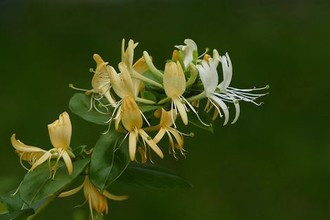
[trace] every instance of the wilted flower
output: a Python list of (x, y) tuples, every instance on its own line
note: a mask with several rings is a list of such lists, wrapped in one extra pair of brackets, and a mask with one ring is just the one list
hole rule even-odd
[(128, 199), (128, 196), (125, 195), (119, 196), (114, 195), (110, 193), (106, 190), (102, 191), (102, 192), (95, 187), (91, 182), (88, 176), (86, 174), (83, 184), (74, 189), (73, 189), (69, 191), (63, 192), (58, 196), (61, 197), (65, 197), (70, 196), (78, 192), (79, 192), (82, 188), (87, 202), (89, 203), (90, 213), (91, 219), (95, 220), (94, 219), (94, 217), (93, 210), (95, 210), (98, 214), (102, 215), (104, 213), (108, 214), (108, 203), (107, 199), (115, 200), (118, 201), (122, 201)]
[(71, 134), (72, 130), (71, 123), (69, 116), (67, 112), (63, 112), (59, 117), (59, 119), (48, 125), (49, 134), (51, 142), (54, 148), (48, 151), (42, 149), (37, 147), (26, 145), (20, 141), (16, 139), (16, 135), (14, 133), (11, 138), (11, 142), (13, 146), (20, 155), (21, 160), (26, 160), (32, 164), (32, 167), (28, 170), (30, 171), (34, 170), (37, 166), (52, 158), (56, 158), (56, 162), (52, 169), (54, 169), (53, 177), (54, 177), (59, 159), (63, 158), (69, 174), (71, 175), (73, 170), (72, 162), (70, 156), (73, 156), (70, 147)]
[(169, 139), (169, 144), (170, 149), (174, 156), (176, 158), (175, 153), (176, 155), (175, 149), (178, 149), (184, 156), (184, 151), (183, 146), (184, 142), (183, 138), (183, 134), (176, 129), (172, 127), (173, 125), (173, 121), (177, 120), (176, 119), (176, 114), (171, 111), (175, 110), (165, 111), (163, 108), (159, 125), (159, 130), (157, 134), (153, 139), (155, 143), (158, 143), (166, 133)]

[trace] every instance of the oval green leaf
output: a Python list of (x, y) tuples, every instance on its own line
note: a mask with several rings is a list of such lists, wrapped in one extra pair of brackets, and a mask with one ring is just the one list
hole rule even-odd
[(73, 162), (73, 172), (70, 176), (64, 163), (65, 162), (59, 161), (59, 167), (56, 173), (54, 180), (50, 179), (50, 173), (48, 164), (46, 163), (38, 167), (33, 171), (26, 174), (22, 182), (19, 190), (19, 194), (22, 200), (30, 206), (34, 206), (39, 204), (46, 200), (50, 197), (55, 196), (58, 194), (71, 183), (82, 173), (89, 162), (89, 158), (84, 159)]
[(69, 102), (69, 107), (72, 112), (87, 121), (97, 124), (102, 125), (106, 125), (106, 122), (109, 121), (110, 117), (111, 117), (111, 113), (107, 114), (102, 114), (98, 112), (93, 108), (89, 108), (91, 107), (91, 97), (81, 93), (75, 93), (71, 98)]
[(95, 186), (102, 190), (106, 189), (107, 187), (121, 175), (126, 168), (130, 162), (128, 151), (128, 141), (124, 139), (124, 134), (111, 130), (109, 132), (101, 136), (94, 147), (93, 152), (91, 157), (91, 161), (89, 173), (89, 177)]

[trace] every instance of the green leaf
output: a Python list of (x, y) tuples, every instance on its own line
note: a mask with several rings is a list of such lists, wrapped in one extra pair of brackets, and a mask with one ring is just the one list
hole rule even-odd
[(0, 201), (5, 204), (6, 204), (9, 211), (11, 211), (20, 210), (22, 207), (24, 203), (24, 201), (18, 196), (20, 195), (13, 195), (14, 192), (15, 194), (15, 190), (13, 190), (7, 193), (6, 193), (0, 197)]
[(84, 157), (84, 154), (86, 150), (87, 146), (88, 145), (81, 145), (72, 149), (72, 153), (76, 156), (76, 159), (79, 155), (80, 156)]
[(131, 184), (132, 183), (143, 186), (155, 189), (162, 189), (185, 188), (192, 188), (192, 184), (171, 170), (153, 165), (147, 165), (134, 163), (128, 166), (124, 173), (122, 174), (118, 180), (127, 183)]
[(150, 100), (156, 102), (157, 100), (156, 96), (154, 95), (155, 94), (149, 91), (142, 91), (141, 93), (141, 97), (145, 99)]
[(89, 177), (95, 186), (102, 190), (106, 189), (107, 187), (121, 175), (128, 165), (130, 161), (128, 150), (128, 141), (124, 139), (124, 134), (111, 130), (109, 132), (101, 136), (94, 147), (93, 152), (91, 157), (91, 161), (89, 173)]
[(21, 199), (25, 202), (30, 206), (33, 206), (43, 201), (50, 197), (55, 196), (59, 193), (65, 188), (81, 174), (84, 170), (86, 166), (89, 162), (89, 159), (84, 159), (73, 162), (73, 172), (70, 176), (65, 165), (61, 160), (59, 163), (59, 167), (56, 173), (54, 180), (50, 179), (50, 173), (48, 164), (46, 163), (38, 167), (32, 172), (27, 173), (24, 178), (22, 182), (20, 187), (19, 192)]
[(28, 209), (13, 211), (0, 215), (0, 220), (24, 220), (28, 217), (34, 214), (34, 210), (31, 208)]
[(87, 121), (97, 124), (102, 125), (106, 125), (106, 122), (110, 119), (111, 113), (110, 111), (109, 114), (102, 114), (98, 112), (93, 108), (90, 108), (91, 102), (91, 97), (87, 95), (80, 93), (75, 93), (71, 98), (69, 102), (69, 107), (72, 112)]

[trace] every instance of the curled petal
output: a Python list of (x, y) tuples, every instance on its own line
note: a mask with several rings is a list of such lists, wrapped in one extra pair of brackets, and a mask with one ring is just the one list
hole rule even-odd
[[(229, 117), (229, 111), (227, 105), (219, 98), (214, 95), (210, 97), (211, 99), (217, 103), (220, 107), (224, 114), (224, 124), (222, 125), (226, 125), (228, 123)], [(221, 116), (220, 112), (219, 113)]]
[(46, 151), (38, 147), (27, 145), (26, 145), (19, 140), (16, 139), (16, 134), (13, 134), (11, 137), (11, 142), (13, 146), (17, 151), (21, 153), (28, 152), (46, 152)]
[(119, 195), (121, 196), (115, 195), (113, 194), (105, 190), (105, 191), (102, 192), (103, 195), (109, 199), (119, 201), (127, 200), (128, 198), (128, 196), (126, 195)]
[(223, 74), (223, 80), (218, 86), (218, 87), (220, 90), (222, 92), (226, 90), (230, 84), (232, 79), (233, 70), (232, 68), (232, 64), (230, 59), (228, 53), (226, 53), (226, 56), (222, 56), (220, 60), (222, 64)]
[(233, 124), (238, 120), (240, 113), (240, 108), (239, 101), (238, 100), (234, 100), (233, 102), (235, 107), (235, 113), (236, 111), (235, 116), (235, 117), (233, 121), (230, 123)]

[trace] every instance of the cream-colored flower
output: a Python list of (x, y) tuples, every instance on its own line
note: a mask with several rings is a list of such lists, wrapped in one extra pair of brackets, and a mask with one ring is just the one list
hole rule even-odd
[(185, 156), (183, 146), (184, 142), (182, 133), (181, 133), (176, 129), (172, 127), (173, 125), (173, 121), (177, 120), (176, 119), (176, 115), (175, 112), (171, 112), (175, 110), (165, 111), (163, 108), (159, 125), (160, 129), (156, 135), (153, 139), (155, 143), (157, 143), (162, 139), (165, 134), (167, 134), (169, 139), (169, 145), (170, 149), (174, 156), (176, 158), (175, 153), (176, 155), (175, 149), (176, 149), (180, 150), (181, 154)]
[(194, 59), (194, 54), (195, 52), (197, 56), (197, 45), (193, 40), (189, 39), (185, 39), (184, 42), (187, 45), (176, 45), (175, 47), (181, 51), (182, 51), (183, 55), (183, 62), (185, 69), (187, 69), (189, 65)]
[(70, 147), (70, 143), (72, 130), (71, 123), (69, 116), (67, 112), (63, 112), (59, 117), (59, 119), (48, 125), (49, 134), (51, 142), (54, 148), (47, 151), (37, 147), (26, 145), (20, 141), (16, 139), (16, 134), (13, 134), (11, 138), (11, 142), (13, 146), (20, 155), (21, 159), (30, 162), (32, 166), (29, 170), (30, 171), (34, 170), (38, 166), (46, 161), (56, 157), (55, 165), (52, 168), (53, 173), (53, 177), (54, 177), (59, 159), (63, 158), (69, 174), (71, 175), (73, 170), (72, 162), (70, 156), (71, 155), (73, 157)]
[(149, 135), (142, 129), (143, 123), (143, 119), (139, 108), (135, 101), (132, 97), (128, 96), (122, 99), (121, 114), (121, 121), (124, 127), (129, 133), (129, 153), (131, 161), (135, 160), (135, 155), (137, 147), (137, 143), (139, 136), (141, 137), (144, 144), (145, 146), (145, 142), (160, 158), (163, 158), (163, 154), (159, 147), (157, 145)]
[(103, 213), (107, 214), (108, 212), (108, 203), (107, 199), (115, 200), (118, 201), (122, 201), (128, 199), (128, 196), (125, 195), (119, 196), (112, 194), (105, 190), (102, 192), (95, 187), (91, 182), (88, 176), (86, 174), (83, 184), (74, 189), (73, 189), (69, 191), (63, 192), (58, 196), (61, 197), (65, 197), (70, 196), (78, 192), (82, 189), (83, 189), (84, 195), (89, 205), (91, 219), (94, 220), (94, 214), (93, 210), (94, 210), (98, 213), (96, 214), (102, 215)]
[(129, 71), (128, 70), (127, 66), (124, 62), (120, 62), (118, 65), (120, 72), (121, 73), (117, 73), (115, 69), (111, 66), (109, 66), (109, 74), (111, 81), (113, 90), (114, 90), (117, 95), (121, 98), (123, 98), (127, 96), (134, 98), (134, 88), (132, 79)]
[[(35, 169), (34, 168), (42, 163), (48, 159), (51, 154), (44, 150), (38, 147), (27, 145), (16, 139), (16, 134), (13, 134), (11, 137), (11, 142), (17, 153), (19, 154), (21, 162), (23, 160), (29, 162), (32, 167), (31, 170)], [(26, 167), (22, 164), (24, 168)], [(45, 157), (42, 156), (46, 155), (46, 157)], [(41, 157), (43, 157), (42, 159), (40, 160)]]
[(116, 106), (116, 102), (110, 92), (111, 84), (109, 69), (108, 63), (103, 61), (103, 60), (98, 54), (94, 54), (93, 57), (97, 65), (96, 69), (95, 69), (93, 78), (92, 79), (92, 83), (91, 83), (93, 88), (92, 92), (98, 93), (102, 97), (104, 96), (109, 102), (112, 106)]
[[(196, 110), (187, 100), (183, 95), (185, 91), (186, 87), (186, 83), (185, 76), (183, 70), (179, 61), (175, 62), (170, 62), (166, 63), (164, 72), (163, 81), (163, 86), (166, 94), (171, 100), (171, 109), (174, 109), (176, 114), (178, 112), (184, 124), (187, 125), (188, 123), (188, 117), (187, 115), (188, 107), (194, 112), (202, 124), (209, 127), (209, 125), (203, 122), (200, 118)], [(173, 122), (175, 127), (174, 120)]]
[(184, 73), (182, 68), (179, 62), (175, 62), (170, 62), (166, 63), (164, 72), (163, 81), (163, 85), (166, 95), (172, 100), (171, 109), (175, 109), (175, 113), (176, 112), (178, 111), (184, 124), (187, 125), (188, 123), (188, 119), (186, 111), (186, 107), (184, 103), (186, 102), (184, 97), (183, 96), (184, 91), (185, 93), (186, 86), (186, 82)]

